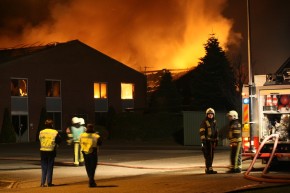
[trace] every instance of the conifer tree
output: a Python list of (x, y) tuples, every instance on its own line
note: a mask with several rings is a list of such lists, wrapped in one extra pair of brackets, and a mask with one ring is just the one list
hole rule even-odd
[(157, 111), (180, 111), (181, 109), (181, 97), (175, 86), (174, 82), (172, 81), (172, 77), (170, 72), (166, 70), (165, 69), (163, 75), (161, 78), (160, 85), (156, 91), (152, 94), (150, 104), (151, 109), (153, 109)]
[(198, 65), (195, 69), (191, 81), (191, 95), (193, 98), (193, 106), (201, 110), (210, 107), (221, 110), (225, 110), (236, 109), (237, 102), (236, 98), (237, 94), (235, 87), (235, 80), (233, 71), (227, 58), (225, 53), (221, 47), (220, 47), (218, 39), (212, 34), (204, 46), (206, 54), (200, 61)]

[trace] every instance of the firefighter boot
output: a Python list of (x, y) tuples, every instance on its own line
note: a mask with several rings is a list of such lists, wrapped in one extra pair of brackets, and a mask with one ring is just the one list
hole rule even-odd
[(241, 173), (241, 169), (239, 168), (237, 168), (233, 170), (233, 173)]
[(205, 173), (208, 174), (217, 174), (217, 171), (215, 171), (211, 168), (207, 168), (206, 170), (205, 168)]

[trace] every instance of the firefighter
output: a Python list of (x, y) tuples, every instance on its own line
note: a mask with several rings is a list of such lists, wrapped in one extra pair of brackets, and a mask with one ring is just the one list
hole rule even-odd
[(89, 178), (89, 187), (96, 187), (96, 184), (94, 179), (95, 173), (96, 168), (98, 163), (98, 146), (102, 145), (101, 144), (100, 136), (96, 133), (94, 131), (94, 126), (91, 124), (89, 124), (88, 123), (86, 132), (81, 134), (80, 139), (81, 150), (83, 154), (85, 162), (85, 166), (88, 178)]
[(81, 152), (81, 150), (79, 140), (81, 134), (85, 132), (85, 127), (81, 126), (80, 118), (76, 117), (73, 117), (72, 120), (72, 124), (71, 126), (67, 128), (66, 132), (67, 132), (69, 140), (73, 140), (72, 141), (74, 145), (74, 166), (83, 166), (84, 164), (84, 160), (83, 155)]
[(59, 133), (53, 127), (53, 122), (50, 118), (45, 121), (45, 129), (41, 130), (39, 134), (40, 145), (41, 165), (42, 174), (41, 181), (41, 187), (45, 187), (47, 185), (48, 187), (53, 186), (52, 182), (53, 172), (54, 162), (56, 155), (56, 147), (60, 144), (61, 140)]
[(218, 130), (216, 124), (215, 116), (215, 112), (213, 108), (208, 108), (206, 111), (206, 117), (202, 122), (200, 128), (200, 135), (202, 150), (205, 160), (205, 167), (206, 165), (205, 173), (208, 174), (215, 174), (218, 172), (213, 170), (212, 165), (214, 157), (214, 152), (216, 145), (217, 147), (218, 139)]
[(238, 119), (238, 113), (235, 111), (233, 110), (228, 112), (227, 116), (230, 122), (229, 123), (229, 138), (231, 151), (230, 152), (230, 171), (229, 169), (228, 173), (241, 173), (242, 169), (242, 163), (241, 150), (242, 145), (241, 128), (241, 124), (239, 120)]

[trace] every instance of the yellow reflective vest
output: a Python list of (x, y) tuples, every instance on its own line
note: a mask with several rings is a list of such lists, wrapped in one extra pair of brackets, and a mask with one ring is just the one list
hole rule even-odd
[(97, 145), (98, 139), (101, 137), (96, 133), (82, 133), (80, 136), (80, 141), (81, 151), (85, 153), (86, 154), (92, 153), (94, 149), (98, 147)]
[(40, 151), (54, 151), (55, 145), (56, 145), (55, 140), (55, 139), (58, 134), (58, 132), (54, 129), (46, 128), (48, 129), (45, 129), (41, 131), (40, 132), (39, 136), (40, 144)]

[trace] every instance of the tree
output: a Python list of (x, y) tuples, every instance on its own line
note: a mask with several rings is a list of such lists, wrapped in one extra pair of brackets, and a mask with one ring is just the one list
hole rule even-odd
[[(236, 100), (241, 101), (242, 101), (242, 92), (243, 86), (248, 79), (247, 66), (244, 64), (242, 64), (242, 58), (240, 54), (233, 59), (231, 63), (234, 70), (234, 74), (236, 86), (237, 94), (238, 92), (237, 97), (238, 99)], [(241, 113), (242, 111), (242, 104), (241, 102), (238, 104), (240, 104), (238, 108), (236, 110)]]
[(4, 111), (3, 122), (0, 137), (0, 142), (5, 143), (15, 143), (16, 141), (16, 134), (15, 134), (13, 126), (11, 120), (10, 114), (7, 108), (6, 107)]
[(194, 70), (194, 72), (190, 84), (190, 89), (192, 98), (192, 105), (199, 110), (203, 110), (209, 107), (221, 110), (226, 110), (237, 109), (239, 102), (237, 97), (238, 93), (235, 88), (236, 83), (233, 70), (227, 58), (225, 53), (220, 46), (217, 38), (212, 34), (204, 46), (206, 53), (204, 57), (200, 59), (198, 66)]
[(160, 81), (160, 85), (155, 92), (151, 95), (150, 104), (150, 108), (157, 111), (180, 111), (182, 102), (181, 101), (181, 97), (179, 93), (176, 88), (175, 84), (173, 83), (171, 74), (168, 70), (164, 70)]

